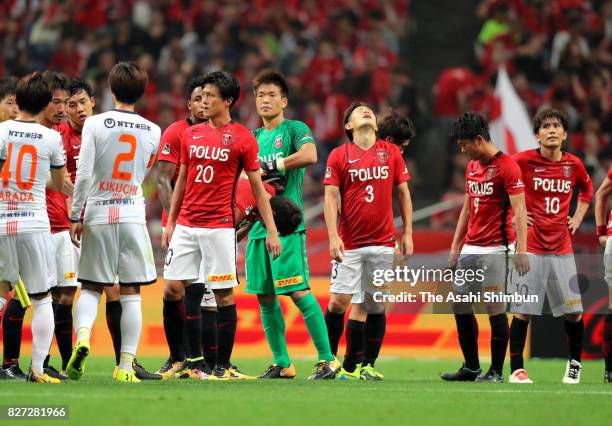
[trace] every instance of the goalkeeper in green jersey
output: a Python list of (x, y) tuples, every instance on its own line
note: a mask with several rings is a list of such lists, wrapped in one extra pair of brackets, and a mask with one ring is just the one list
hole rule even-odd
[[(246, 252), (246, 292), (257, 295), (265, 334), (274, 357), (274, 362), (259, 378), (293, 378), (297, 374), (290, 360), (285, 337), (285, 322), (277, 296), (285, 295), (290, 297), (301, 312), (309, 333), (318, 352), (318, 364), (309, 379), (333, 379), (340, 365), (330, 350), (327, 330), (321, 307), (309, 289), (309, 272), (306, 251), (305, 227), (303, 221), (294, 233), (281, 237), (283, 250), (279, 258), (273, 259), (265, 247), (266, 229), (258, 221), (250, 231)], [(311, 131), (304, 122), (285, 119), (284, 111), (288, 103), (288, 86), (282, 74), (273, 70), (264, 70), (257, 75), (253, 81), (257, 112), (263, 121), (264, 126), (253, 131), (259, 146), (259, 156), (263, 174), (278, 173), (286, 174), (287, 182), (282, 196), (290, 199), (303, 210), (302, 187), (305, 167), (317, 161), (317, 151)]]

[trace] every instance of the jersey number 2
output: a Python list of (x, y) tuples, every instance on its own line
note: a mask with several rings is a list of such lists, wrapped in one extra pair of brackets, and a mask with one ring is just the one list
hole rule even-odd
[(134, 160), (135, 156), (137, 141), (135, 136), (128, 134), (121, 134), (118, 139), (119, 142), (126, 143), (130, 145), (130, 150), (125, 153), (121, 153), (117, 155), (115, 160), (112, 174), (112, 178), (116, 180), (129, 181), (132, 177), (132, 172), (120, 171), (120, 164), (123, 162), (130, 162)]
[[(16, 183), (18, 188), (24, 191), (30, 190), (33, 186), (35, 181), (38, 157), (36, 147), (32, 145), (22, 145), (17, 156), (16, 177)], [(11, 177), (10, 166), (12, 158), (13, 148), (12, 142), (7, 148), (8, 152), (6, 161), (0, 175), (3, 184), (3, 188), (7, 188)], [(22, 167), (24, 158), (26, 154), (31, 155), (31, 164), (30, 173), (27, 181), (22, 181)]]

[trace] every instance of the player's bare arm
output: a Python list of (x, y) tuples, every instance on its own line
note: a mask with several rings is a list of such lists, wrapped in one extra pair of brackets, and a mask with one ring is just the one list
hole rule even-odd
[(254, 195), (257, 203), (257, 206), (261, 219), (266, 227), (268, 234), (266, 238), (266, 247), (269, 253), (272, 253), (274, 259), (279, 258), (281, 251), (281, 244), (276, 226), (274, 220), (271, 207), (269, 201), (269, 195), (263, 185), (259, 171), (246, 171)]
[(573, 216), (568, 217), (568, 228), (572, 235), (578, 230), (589, 207), (589, 203), (579, 200), (575, 211)]
[(330, 256), (338, 262), (341, 262), (344, 254), (344, 244), (338, 233), (337, 223), (339, 207), (338, 199), (340, 195), (339, 191), (339, 187), (332, 185), (325, 185), (324, 206), (324, 215), (330, 243)]
[(515, 213), (515, 223), (517, 239), (516, 254), (514, 259), (516, 268), (520, 276), (525, 275), (529, 270), (529, 262), (526, 254), (527, 252), (527, 226), (525, 198), (524, 192), (519, 194), (511, 195), (509, 197), (511, 205)]
[(612, 192), (612, 181), (610, 178), (606, 177), (597, 191), (595, 197), (595, 216), (598, 238), (601, 244), (605, 247), (607, 240), (606, 229), (608, 201), (608, 198)]
[(398, 202), (403, 224), (403, 232), (400, 238), (400, 246), (401, 254), (405, 256), (409, 256), (413, 254), (412, 223), (412, 213), (413, 213), (411, 197), (407, 183), (405, 182), (397, 186)]
[(159, 160), (157, 163), (157, 185), (160, 201), (163, 209), (167, 212), (169, 212), (173, 194), (172, 182), (176, 169), (176, 164), (168, 161)]
[(168, 219), (165, 231), (162, 237), (162, 246), (165, 250), (168, 248), (182, 204), (185, 191), (187, 171), (187, 165), (181, 164), (181, 165), (173, 193), (168, 215)]
[(301, 146), (299, 150), (293, 154), (281, 160), (285, 170), (288, 170), (301, 168), (317, 163), (317, 154), (316, 145), (313, 143), (306, 143)]
[(464, 198), (464, 203), (459, 216), (451, 247), (448, 262), (448, 266), (452, 268), (456, 267), (457, 262), (460, 254), (464, 239), (467, 232), (467, 226), (470, 214), (470, 197), (466, 194)]

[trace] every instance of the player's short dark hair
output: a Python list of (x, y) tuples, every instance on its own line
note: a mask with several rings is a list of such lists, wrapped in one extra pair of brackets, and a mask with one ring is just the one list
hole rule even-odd
[(111, 70), (108, 77), (108, 81), (112, 92), (116, 100), (120, 102), (132, 105), (137, 103), (139, 99), (143, 96), (148, 82), (148, 74), (134, 62), (118, 62)]
[(52, 92), (46, 80), (45, 80), (40, 72), (33, 72), (19, 80), (16, 90), (16, 101), (20, 110), (34, 115), (38, 114), (51, 102), (52, 96)]
[(561, 124), (564, 130), (567, 131), (569, 126), (568, 119), (566, 115), (562, 112), (556, 109), (549, 108), (543, 110), (538, 113), (534, 119), (533, 128), (534, 134), (537, 134), (546, 119), (557, 119)]
[(401, 145), (403, 141), (410, 140), (414, 138), (416, 132), (415, 127), (411, 120), (407, 117), (401, 115), (394, 111), (393, 111), (378, 123), (378, 138), (384, 140), (390, 137), (395, 145)]
[(204, 75), (197, 75), (189, 80), (186, 87), (186, 95), (188, 99), (190, 99), (194, 90), (199, 87), (203, 87), (205, 83), (204, 84), (206, 76)]
[(236, 77), (228, 72), (220, 71), (213, 71), (205, 76), (203, 86), (209, 84), (217, 87), (223, 100), (232, 99), (230, 106), (230, 110), (238, 100), (240, 95), (240, 84)]
[(0, 101), (7, 97), (7, 96), (16, 95), (17, 84), (19, 80), (15, 77), (10, 76), (8, 77), (0, 78)]
[(50, 71), (44, 71), (42, 74), (43, 79), (45, 80), (52, 94), (57, 90), (63, 90), (69, 93), (70, 79), (66, 74), (60, 72)]
[(255, 77), (252, 82), (253, 90), (256, 92), (259, 87), (264, 84), (272, 84), (277, 86), (280, 90), (283, 97), (288, 97), (289, 93), (289, 88), (285, 78), (283, 74), (277, 70), (271, 69), (264, 69), (258, 73)]
[(483, 116), (475, 112), (466, 112), (461, 115), (453, 124), (450, 132), (450, 136), (453, 141), (458, 141), (464, 139), (474, 140), (479, 135), (487, 141), (491, 140), (488, 123)]
[(270, 203), (273, 213), (276, 226), (281, 236), (285, 236), (294, 232), (298, 228), (302, 221), (302, 211), (293, 201), (288, 198), (280, 196), (274, 196), (270, 198)]
[(78, 78), (71, 78), (69, 86), (69, 95), (72, 96), (77, 94), (82, 91), (86, 93), (90, 98), (93, 94), (92, 88), (89, 83), (82, 79)]
[(374, 111), (374, 108), (369, 104), (365, 102), (357, 101), (352, 103), (345, 111), (343, 118), (343, 127), (345, 127), (345, 133), (347, 137), (350, 141), (353, 141), (353, 136), (352, 131), (347, 130), (345, 126), (348, 122), (353, 111), (358, 108), (364, 106)]

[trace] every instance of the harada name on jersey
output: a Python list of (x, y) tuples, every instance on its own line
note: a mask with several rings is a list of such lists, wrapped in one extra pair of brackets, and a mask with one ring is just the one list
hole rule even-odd
[(381, 180), (389, 178), (389, 166), (376, 166), (371, 168), (351, 169), (348, 170), (351, 182), (358, 180), (363, 182), (373, 180)]
[(228, 161), (229, 157), (230, 150), (227, 148), (221, 148), (215, 147), (205, 146), (189, 145), (189, 158), (207, 159), (212, 160), (226, 162), (224, 161)]
[(32, 193), (26, 192), (13, 192), (5, 191), (0, 193), (0, 201), (7, 202), (33, 202), (35, 201)]
[(561, 179), (557, 179), (543, 178), (533, 177), (534, 186), (534, 190), (541, 190), (545, 192), (562, 193), (570, 193), (572, 189), (572, 182), (568, 180)]
[(492, 195), (494, 191), (493, 182), (478, 182), (469, 180), (468, 182), (469, 190), (470, 194), (477, 195)]

